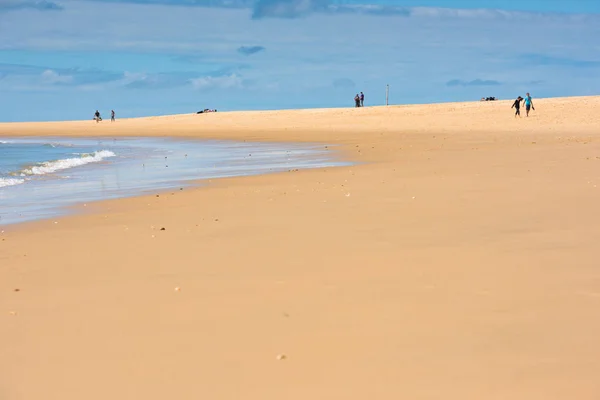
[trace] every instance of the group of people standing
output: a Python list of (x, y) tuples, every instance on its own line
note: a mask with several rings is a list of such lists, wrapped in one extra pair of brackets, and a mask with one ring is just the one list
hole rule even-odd
[[(94, 114), (94, 119), (97, 123), (103, 120), (102, 119), (100, 112), (97, 109)], [(111, 110), (111, 122), (114, 122), (115, 120), (115, 111), (113, 110)]]
[(520, 96), (518, 96), (511, 107), (511, 108), (515, 108), (515, 119), (517, 115), (518, 116), (521, 117), (520, 111), (521, 103), (522, 102), (524, 103), (526, 110), (526, 115), (528, 118), (530, 110), (535, 110), (535, 109), (533, 105), (532, 99), (529, 93), (526, 93), (526, 97), (524, 99)]
[(360, 95), (358, 94), (357, 93), (354, 99), (355, 101), (355, 107), (364, 107), (364, 96), (363, 92), (360, 92)]

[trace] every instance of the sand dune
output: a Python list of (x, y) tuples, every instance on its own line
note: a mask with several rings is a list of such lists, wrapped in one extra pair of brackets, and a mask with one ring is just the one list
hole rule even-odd
[(529, 118), (514, 119), (510, 101), (317, 110), (211, 113), (95, 122), (0, 124), (0, 135), (153, 136), (311, 142), (340, 146), (345, 157), (360, 163), (354, 166), (212, 181), (206, 187), (161, 195), (108, 201), (92, 205), (77, 215), (5, 228), (0, 241), (0, 399), (298, 399), (598, 399), (600, 362), (600, 247), (596, 244), (600, 231), (600, 97), (534, 99), (536, 110)]

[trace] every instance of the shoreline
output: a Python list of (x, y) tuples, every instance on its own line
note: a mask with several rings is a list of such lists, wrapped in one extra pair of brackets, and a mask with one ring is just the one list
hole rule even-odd
[[(70, 149), (74, 146), (81, 146), (77, 151), (109, 151), (111, 159), (103, 160), (47, 172), (55, 176), (47, 180), (36, 180), (36, 175), (32, 175), (20, 186), (3, 189), (3, 201), (9, 208), (4, 212), (0, 212), (0, 227), (4, 228), (28, 221), (56, 219), (70, 214), (69, 210), (79, 209), (78, 205), (112, 199), (144, 196), (172, 191), (176, 188), (181, 190), (204, 186), (210, 181), (226, 178), (262, 175), (308, 169), (350, 165), (333, 146), (314, 143), (246, 142), (224, 139), (218, 140), (199, 139), (188, 137), (179, 138), (107, 137), (88, 138), (76, 137), (28, 137), (31, 141), (19, 142), (26, 138), (6, 137), (8, 144), (51, 142), (61, 148)], [(68, 150), (63, 156), (75, 161), (79, 153)], [(36, 193), (34, 198), (27, 197), (32, 191)], [(87, 191), (81, 191), (82, 185), (87, 185)], [(35, 206), (36, 202), (43, 202), (44, 206)], [(132, 172), (142, 164), (142, 170)], [(165, 170), (165, 163), (172, 168)]]
[[(177, 116), (161, 120), (117, 120), (113, 127), (82, 123), (46, 125), (41, 134), (163, 136), (295, 142), (324, 142), (339, 146), (343, 158), (360, 165), (214, 180), (207, 186), (165, 194), (103, 201), (86, 207), (85, 213), (50, 221), (28, 223), (0, 234), (0, 326), (5, 338), (0, 345), (0, 393), (9, 400), (49, 398), (74, 399), (197, 397), (228, 399), (386, 398), (477, 399), (495, 397), (516, 399), (596, 399), (600, 394), (596, 377), (600, 364), (600, 324), (597, 314), (600, 296), (599, 249), (594, 239), (600, 235), (600, 160), (600, 97), (534, 100), (536, 111), (530, 118), (514, 119), (508, 101), (356, 109), (222, 113)], [(33, 134), (42, 125), (24, 124), (15, 130), (0, 123), (0, 136), (11, 130), (21, 135)]]

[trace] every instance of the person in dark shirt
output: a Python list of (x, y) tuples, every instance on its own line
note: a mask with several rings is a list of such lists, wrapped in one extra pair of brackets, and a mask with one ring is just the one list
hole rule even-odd
[(360, 106), (363, 107), (364, 107), (364, 96), (363, 92), (360, 92)]
[(520, 96), (518, 96), (511, 107), (511, 108), (515, 108), (515, 119), (517, 115), (518, 116), (520, 117), (520, 111), (521, 101), (524, 99)]
[(355, 107), (360, 107), (360, 98), (358, 94), (357, 93), (354, 99), (355, 101)]
[(95, 119), (97, 123), (102, 120), (102, 119), (98, 110), (97, 109), (94, 115), (94, 119)]
[(115, 120), (115, 111), (113, 110), (111, 110), (111, 122), (114, 122)]

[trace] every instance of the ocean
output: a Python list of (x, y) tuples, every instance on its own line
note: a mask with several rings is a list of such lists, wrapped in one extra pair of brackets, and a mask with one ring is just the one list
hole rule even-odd
[(0, 225), (4, 225), (52, 217), (69, 213), (69, 206), (92, 201), (146, 194), (152, 192), (191, 185), (195, 181), (207, 179), (279, 172), (295, 169), (350, 165), (339, 159), (332, 147), (319, 144), (255, 143), (230, 141), (182, 140), (163, 138), (96, 138), (92, 139), (42, 138), (0, 138)]

